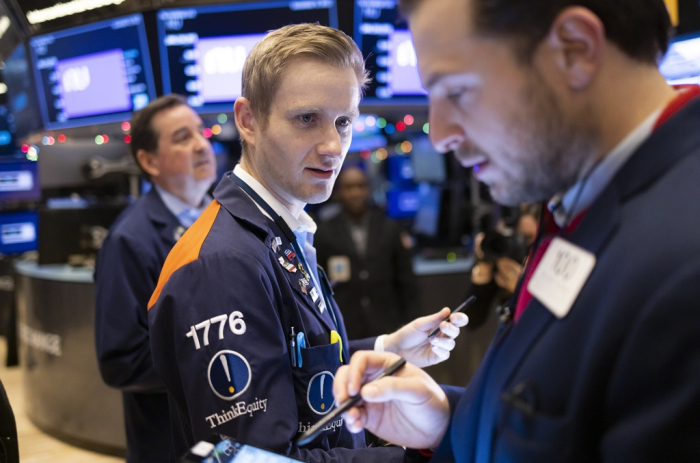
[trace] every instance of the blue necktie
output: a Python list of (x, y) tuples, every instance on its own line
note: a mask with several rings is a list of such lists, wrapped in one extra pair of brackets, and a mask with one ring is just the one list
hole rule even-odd
[(317, 271), (317, 261), (316, 250), (313, 246), (313, 234), (310, 234), (306, 231), (296, 231), (295, 229), (294, 233), (297, 238), (297, 241), (304, 253), (304, 256), (310, 268), (308, 270), (312, 272), (316, 283), (319, 284), (320, 280)]
[(202, 210), (195, 208), (191, 208), (183, 211), (178, 215), (178, 219), (183, 226), (187, 228), (191, 227), (194, 222), (198, 219), (201, 214)]

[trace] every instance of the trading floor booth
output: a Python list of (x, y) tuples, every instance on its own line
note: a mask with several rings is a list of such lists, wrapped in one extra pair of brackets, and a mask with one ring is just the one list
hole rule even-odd
[(20, 350), (20, 360), (24, 373), (25, 400), (27, 413), (32, 422), (45, 432), (79, 446), (111, 454), (123, 455), (125, 451), (125, 436), (121, 392), (106, 386), (100, 378), (94, 346), (94, 287), (91, 269), (59, 264), (39, 266), (33, 259), (16, 262), (16, 285)]

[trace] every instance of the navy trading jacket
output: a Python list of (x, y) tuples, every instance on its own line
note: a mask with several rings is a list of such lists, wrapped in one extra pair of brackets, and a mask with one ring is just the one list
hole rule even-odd
[(501, 327), (480, 368), (462, 396), (451, 395), (453, 415), (447, 434), (433, 461), (520, 463), (660, 462), (693, 463), (700, 460), (700, 168), (700, 98), (696, 98), (650, 134), (592, 205), (574, 231), (564, 239), (596, 256), (595, 265), (568, 314), (559, 320), (535, 297), (516, 324), (507, 321)]
[[(215, 433), (231, 436), (243, 442), (312, 462), (382, 462), (403, 461), (403, 449), (395, 447), (366, 449), (363, 434), (352, 435), (343, 425), (341, 417), (315, 440), (299, 449), (291, 441), (319, 420), (333, 408), (332, 384), (336, 370), (341, 364), (341, 342), (331, 343), (331, 333), (335, 330), (347, 352), (348, 342), (340, 313), (330, 294), (330, 287), (317, 288), (302, 267), (291, 243), (277, 224), (264, 215), (227, 173), (216, 188), (213, 201), (173, 249), (165, 264), (156, 290), (149, 303), (149, 319), (154, 366), (162, 377), (179, 414), (179, 428), (174, 436), (177, 450), (182, 453), (197, 440), (204, 439)], [(373, 348), (374, 338), (353, 343), (350, 350)], [(304, 336), (304, 347), (289, 348), (293, 332), (295, 341)], [(329, 306), (319, 309), (325, 291)], [(338, 326), (334, 322), (330, 310), (337, 316)]]
[(149, 343), (147, 307), (148, 301), (157, 283), (162, 266), (169, 252), (185, 230), (166, 206), (154, 187), (120, 215), (113, 225), (99, 253), (95, 271), (96, 293), (95, 334), (99, 368), (105, 384), (123, 390), (124, 409), (129, 462), (157, 462), (174, 461), (170, 454), (172, 445), (166, 388), (153, 367)]

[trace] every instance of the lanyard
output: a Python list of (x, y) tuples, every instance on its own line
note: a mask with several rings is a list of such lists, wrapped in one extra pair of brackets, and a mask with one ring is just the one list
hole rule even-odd
[[(257, 204), (270, 216), (293, 246), (297, 255), (304, 267), (312, 271), (307, 262), (304, 253), (299, 244), (296, 236), (289, 226), (284, 220), (264, 199), (239, 177), (235, 173), (231, 172), (230, 176), (239, 187)], [(317, 271), (319, 275), (319, 279), (323, 278), (325, 285), (320, 282), (316, 282), (329, 312), (336, 329), (340, 332), (338, 323), (328, 292), (330, 285), (327, 281), (327, 277), (324, 271), (317, 266)], [(347, 353), (344, 353), (344, 358), (347, 359)]]

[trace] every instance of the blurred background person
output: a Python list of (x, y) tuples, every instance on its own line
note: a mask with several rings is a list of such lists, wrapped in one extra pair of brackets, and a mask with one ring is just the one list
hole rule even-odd
[(498, 307), (507, 303), (515, 291), (530, 246), (536, 238), (539, 222), (540, 206), (535, 204), (523, 204), (518, 208), (515, 223), (510, 227), (503, 220), (499, 221), (494, 229), (476, 234), (474, 245), (474, 255), (476, 262), (471, 271), (471, 278), (467, 296), (476, 296), (477, 300), (467, 311), (470, 322), (465, 328), (466, 334), (461, 341), (461, 358), (465, 358), (469, 379), (475, 373), (497, 330), (499, 314)]
[(99, 253), (95, 272), (96, 294), (95, 336), (99, 369), (105, 384), (122, 390), (127, 442), (127, 462), (164, 462), (176, 460), (176, 455), (171, 455), (172, 447), (168, 400), (164, 384), (154, 369), (149, 342), (147, 303), (155, 287), (165, 259), (173, 246), (213, 199), (206, 193), (216, 179), (216, 162), (211, 144), (203, 134), (203, 121), (180, 95), (167, 95), (155, 100), (134, 115), (131, 122), (132, 132), (131, 152), (153, 187), (121, 215), (113, 225)]
[(315, 241), (319, 264), (325, 267), (334, 286), (335, 298), (345, 320), (348, 336), (352, 339), (359, 339), (393, 331), (396, 327), (408, 322), (418, 310), (419, 295), (411, 260), (412, 239), (396, 222), (386, 216), (384, 210), (370, 204), (370, 189), (366, 173), (355, 165), (343, 169), (339, 175), (336, 186), (335, 198), (341, 206), (341, 212), (328, 221), (319, 223)]

